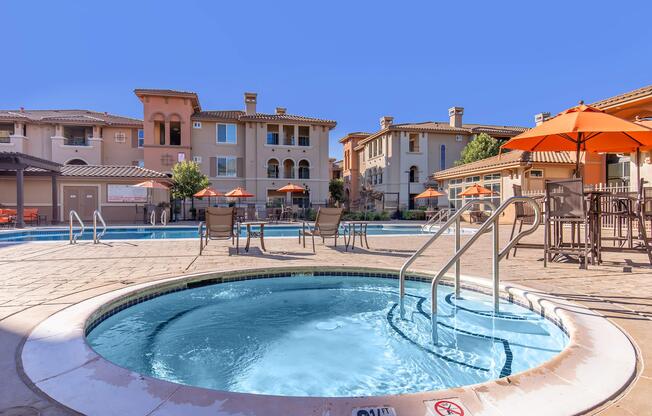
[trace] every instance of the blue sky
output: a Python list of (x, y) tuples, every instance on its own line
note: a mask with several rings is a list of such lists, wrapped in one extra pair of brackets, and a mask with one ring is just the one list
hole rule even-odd
[(341, 147), (336, 141), (348, 131), (375, 131), (381, 115), (393, 115), (396, 122), (447, 121), (447, 109), (454, 105), (465, 107), (465, 122), (532, 125), (535, 112), (558, 112), (582, 99), (590, 102), (650, 84), (652, 60), (651, 2), (620, 1), (560, 2), (500, 1), (320, 1), (182, 1), (40, 1), (1, 1), (0, 13), (3, 17), (4, 62), (0, 70), (0, 108), (86, 108), (142, 118), (142, 107), (132, 92), (136, 87), (184, 89), (198, 92), (203, 109), (242, 109), (244, 91), (259, 92), (258, 111), (272, 112), (276, 106), (288, 107), (288, 112), (333, 119), (339, 123), (331, 135), (331, 155), (341, 157)]

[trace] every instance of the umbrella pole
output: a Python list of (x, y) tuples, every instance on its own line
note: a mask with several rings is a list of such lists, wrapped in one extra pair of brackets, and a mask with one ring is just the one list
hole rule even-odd
[(637, 183), (636, 188), (637, 192), (640, 192), (642, 187), (642, 183), (640, 173), (640, 148), (636, 148), (636, 163), (637, 179)]
[(580, 160), (581, 144), (581, 140), (582, 134), (578, 133), (577, 145), (576, 150), (576, 164), (575, 175), (574, 173), (575, 178), (580, 178)]

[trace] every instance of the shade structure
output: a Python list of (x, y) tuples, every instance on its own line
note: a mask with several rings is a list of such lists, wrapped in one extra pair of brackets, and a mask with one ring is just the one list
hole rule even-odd
[(163, 189), (168, 190), (169, 188), (165, 185), (156, 181), (152, 180), (148, 180), (137, 184), (132, 186), (139, 187), (141, 187), (151, 189)]
[(288, 184), (278, 189), (277, 188), (277, 192), (294, 193), (301, 193), (305, 192), (305, 188), (302, 187), (294, 184), (288, 183)]
[(240, 187), (238, 187), (230, 191), (225, 194), (226, 197), (235, 198), (246, 198), (253, 197), (256, 195), (247, 192), (244, 188)]
[(579, 177), (580, 152), (637, 152), (642, 149), (652, 148), (652, 129), (640, 124), (634, 123), (606, 113), (594, 107), (588, 106), (581, 102), (578, 106), (570, 108), (551, 119), (511, 139), (500, 147), (528, 151), (576, 151), (576, 166), (575, 175)]
[(423, 192), (417, 195), (415, 198), (419, 199), (426, 198), (432, 198), (437, 197), (445, 195), (444, 194), (430, 187)]
[(489, 189), (483, 187), (478, 184), (475, 184), (467, 188), (462, 192), (458, 195), (467, 197), (468, 196), (494, 195), (496, 193), (495, 192)]
[(215, 197), (224, 196), (224, 194), (210, 187), (207, 187), (203, 189), (194, 194), (193, 196), (198, 198), (209, 197)]

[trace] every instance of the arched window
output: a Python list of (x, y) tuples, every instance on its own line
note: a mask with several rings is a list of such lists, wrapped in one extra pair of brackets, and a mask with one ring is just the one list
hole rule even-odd
[(445, 144), (441, 144), (440, 149), (440, 170), (442, 170), (446, 169), (446, 148)]
[(299, 179), (310, 179), (310, 165), (308, 161), (306, 160), (301, 160), (298, 165), (298, 173)]
[(411, 166), (409, 172), (409, 181), (412, 183), (419, 182), (419, 178), (418, 167), (416, 166)]
[(289, 178), (291, 179), (295, 177), (295, 165), (294, 161), (290, 159), (286, 159), (283, 163), (284, 174), (284, 178)]
[(275, 179), (279, 178), (279, 163), (277, 159), (269, 159), (267, 163), (267, 177), (270, 178), (275, 178)]
[(64, 164), (69, 165), (88, 165), (88, 163), (81, 159), (71, 159)]

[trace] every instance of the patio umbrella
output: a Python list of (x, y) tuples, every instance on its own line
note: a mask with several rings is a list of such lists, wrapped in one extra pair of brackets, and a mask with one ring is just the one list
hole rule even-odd
[(132, 186), (146, 188), (148, 189), (147, 194), (147, 199), (148, 203), (150, 203), (151, 197), (150, 193), (150, 189), (164, 189), (168, 191), (169, 187), (163, 184), (153, 180), (147, 180), (145, 181)]
[(217, 197), (224, 196), (224, 194), (218, 191), (217, 191), (211, 187), (207, 187), (203, 189), (194, 194), (193, 196), (199, 198), (208, 197), (208, 203), (209, 207), (211, 202), (210, 198), (213, 197)]
[(288, 184), (278, 189), (277, 188), (277, 192), (283, 192), (287, 194), (297, 193), (301, 193), (305, 192), (305, 188), (302, 187), (294, 184), (288, 183)]
[(419, 194), (414, 198), (417, 199), (421, 199), (428, 198), (429, 207), (431, 210), (431, 203), (430, 198), (434, 198), (445, 195), (431, 187), (429, 187), (423, 192)]
[(243, 188), (242, 187), (238, 187), (226, 193), (225, 196), (231, 198), (245, 198), (254, 197), (255, 195), (248, 192)]
[(489, 195), (493, 195), (496, 193), (495, 192), (489, 189), (483, 187), (478, 184), (475, 184), (467, 188), (462, 192), (458, 195), (460, 196), (469, 197), (474, 196)]
[(652, 146), (652, 129), (620, 118), (606, 113), (594, 107), (588, 106), (581, 103), (577, 106), (569, 109), (559, 114), (553, 118), (509, 140), (501, 148), (529, 151), (574, 151), (576, 155), (576, 163), (575, 176), (579, 178), (580, 152), (639, 152), (641, 148), (648, 148)]

